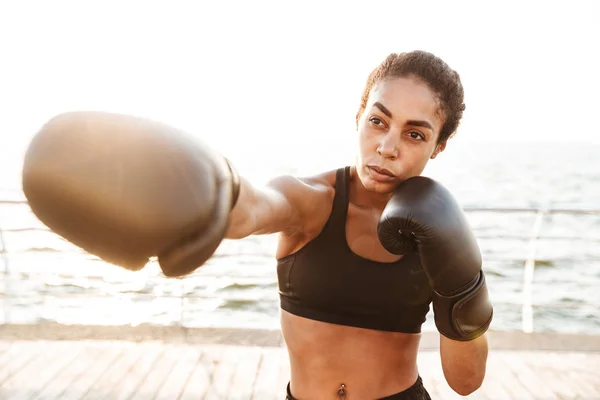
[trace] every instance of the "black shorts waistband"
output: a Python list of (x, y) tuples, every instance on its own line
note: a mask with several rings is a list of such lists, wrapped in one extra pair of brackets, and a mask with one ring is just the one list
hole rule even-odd
[[(377, 400), (431, 400), (431, 398), (423, 385), (422, 380), (420, 376), (418, 376), (416, 381), (412, 386), (401, 392), (381, 398)], [(292, 396), (290, 388), (290, 384), (288, 382), (287, 388), (287, 392), (285, 400), (297, 400)]]

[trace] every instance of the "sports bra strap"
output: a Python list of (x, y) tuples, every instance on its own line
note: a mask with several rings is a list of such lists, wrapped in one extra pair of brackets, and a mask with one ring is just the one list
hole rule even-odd
[(349, 183), (350, 173), (350, 167), (348, 166), (343, 168), (339, 168), (336, 172), (335, 194), (334, 196), (333, 205), (329, 220), (327, 224), (329, 230), (337, 235), (338, 234), (345, 235), (345, 229), (349, 200), (349, 191), (350, 187)]

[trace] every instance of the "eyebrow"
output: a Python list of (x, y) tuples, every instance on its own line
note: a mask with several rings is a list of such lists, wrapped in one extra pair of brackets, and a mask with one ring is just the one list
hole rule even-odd
[[(409, 120), (406, 124), (413, 126), (417, 126), (427, 128), (433, 131), (434, 130), (432, 126), (429, 122), (421, 120)], [(389, 118), (393, 118), (392, 114), (384, 105), (379, 102), (376, 102), (372, 105), (376, 107)]]

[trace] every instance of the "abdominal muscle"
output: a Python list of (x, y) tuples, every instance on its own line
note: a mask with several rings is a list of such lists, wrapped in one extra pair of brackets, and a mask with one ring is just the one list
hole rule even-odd
[[(382, 398), (405, 390), (414, 384), (418, 377), (417, 358), (420, 334), (411, 334), (376, 331), (367, 329), (344, 326), (306, 319), (281, 310), (281, 327), (289, 355), (291, 376), (290, 387), (292, 395), (299, 400), (309, 399), (313, 400), (353, 400)], [(343, 383), (345, 387), (345, 397), (339, 397), (338, 391)]]

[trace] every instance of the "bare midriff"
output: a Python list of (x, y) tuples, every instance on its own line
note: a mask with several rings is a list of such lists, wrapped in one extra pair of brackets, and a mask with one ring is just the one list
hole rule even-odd
[(418, 378), (417, 359), (420, 334), (412, 334), (393, 332), (386, 332), (332, 324), (303, 318), (281, 310), (281, 327), (289, 354), (291, 379), (290, 384), (291, 393), (298, 400), (313, 399), (350, 400), (382, 398), (405, 390), (412, 386)]

